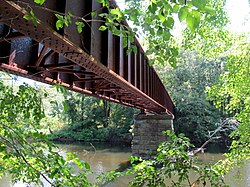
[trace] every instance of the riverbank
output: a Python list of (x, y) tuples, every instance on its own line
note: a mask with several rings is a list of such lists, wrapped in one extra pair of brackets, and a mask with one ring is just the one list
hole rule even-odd
[(122, 132), (121, 130), (112, 128), (103, 128), (99, 129), (84, 129), (80, 131), (75, 131), (67, 130), (69, 131), (64, 130), (60, 130), (47, 135), (50, 141), (61, 143), (67, 143), (82, 142), (80, 143), (89, 142), (105, 143), (118, 144), (124, 144), (128, 146), (130, 146), (132, 141), (132, 134), (128, 132)]

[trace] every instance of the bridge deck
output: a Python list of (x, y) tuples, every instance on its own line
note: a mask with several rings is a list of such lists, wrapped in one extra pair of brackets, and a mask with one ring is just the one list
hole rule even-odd
[[(173, 113), (173, 104), (165, 88), (154, 69), (148, 63), (148, 59), (138, 41), (136, 39), (134, 44), (138, 50), (137, 54), (131, 53), (126, 56), (126, 50), (122, 46), (122, 37), (115, 36), (109, 31), (100, 32), (98, 29), (101, 23), (97, 22), (90, 22), (89, 25), (84, 27), (83, 33), (79, 34), (74, 23), (56, 32), (55, 25), (56, 19), (52, 11), (47, 11), (36, 6), (32, 0), (12, 1), (0, 0), (0, 69), (12, 73), (50, 84), (54, 84), (59, 83), (71, 90), (101, 98), (142, 109), (155, 113)], [(45, 9), (61, 12), (62, 13), (71, 11), (73, 15), (81, 16), (86, 15), (95, 10), (99, 9), (102, 6), (94, 0), (90, 1), (74, 0), (75, 1), (65, 0), (56, 1), (54, 0), (47, 0)], [(38, 19), (36, 26), (30, 21), (25, 20), (23, 17), (31, 7)]]

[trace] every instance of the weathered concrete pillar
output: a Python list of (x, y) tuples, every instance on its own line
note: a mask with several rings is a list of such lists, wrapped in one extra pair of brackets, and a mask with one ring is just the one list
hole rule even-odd
[(145, 159), (151, 158), (152, 156), (156, 154), (156, 151), (158, 146), (160, 142), (166, 141), (166, 136), (161, 133), (164, 131), (169, 130), (173, 130), (173, 115), (165, 114), (139, 114), (134, 116), (135, 123), (134, 124), (133, 138), (132, 145), (132, 154), (135, 156), (139, 156)]

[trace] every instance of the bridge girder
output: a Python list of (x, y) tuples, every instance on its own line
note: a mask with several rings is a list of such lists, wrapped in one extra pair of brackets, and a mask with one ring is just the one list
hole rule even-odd
[[(153, 113), (173, 113), (174, 107), (172, 101), (154, 69), (148, 64), (148, 60), (142, 48), (136, 39), (134, 44), (138, 50), (137, 54), (131, 53), (126, 56), (126, 50), (122, 45), (122, 37), (115, 36), (109, 31), (100, 32), (98, 29), (101, 23), (96, 22), (92, 22), (89, 27), (84, 28), (82, 35), (78, 33), (76, 27), (72, 24), (62, 30), (56, 31), (55, 26), (55, 15), (50, 11), (46, 11), (37, 7), (33, 2), (33, 0), (13, 1), (0, 0), (0, 69), (15, 74), (49, 84), (61, 84), (67, 88), (75, 91), (130, 106), (146, 110)], [(101, 7), (95, 0), (89, 1), (76, 0), (72, 1), (68, 0), (60, 1), (60, 7), (56, 0), (47, 0), (46, 8), (50, 10), (58, 11), (63, 13), (71, 10), (74, 15), (83, 16)], [(32, 21), (27, 21), (22, 17), (27, 13), (31, 6), (38, 18), (36, 26)]]

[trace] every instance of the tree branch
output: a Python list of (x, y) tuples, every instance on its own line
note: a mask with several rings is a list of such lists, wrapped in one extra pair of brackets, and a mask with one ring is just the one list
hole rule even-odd
[(228, 124), (232, 124), (232, 122), (230, 118), (226, 118), (228, 119), (225, 119), (217, 129), (211, 134), (209, 139), (205, 142), (197, 149), (193, 151), (190, 153), (188, 154), (194, 155), (202, 151), (206, 145), (212, 141), (212, 140), (216, 138), (216, 137), (213, 136), (220, 131), (221, 131), (222, 128)]
[(50, 184), (55, 187), (57, 186), (53, 184), (54, 183), (50, 181), (45, 175), (30, 164), (23, 154), (22, 154), (16, 146), (5, 137), (1, 135), (0, 136), (1, 138), (11, 146), (14, 150), (22, 159), (25, 163), (37, 173), (41, 176)]

